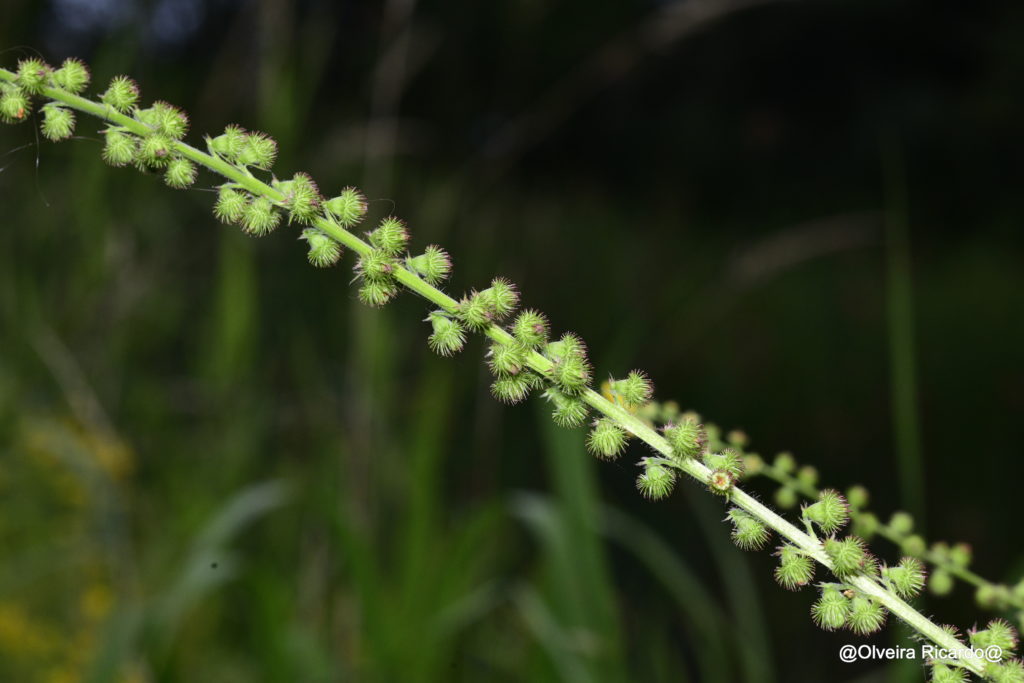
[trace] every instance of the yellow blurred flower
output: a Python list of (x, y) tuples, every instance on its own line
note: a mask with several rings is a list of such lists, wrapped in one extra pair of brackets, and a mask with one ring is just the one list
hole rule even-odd
[(112, 592), (107, 585), (100, 583), (94, 583), (89, 585), (81, 595), (79, 601), (79, 606), (81, 613), (86, 620), (92, 622), (101, 620), (109, 613), (113, 600)]

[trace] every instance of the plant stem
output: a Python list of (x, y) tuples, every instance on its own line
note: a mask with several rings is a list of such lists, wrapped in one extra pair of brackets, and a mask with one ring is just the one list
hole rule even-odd
[[(995, 583), (964, 567), (953, 562), (943, 554), (927, 548), (920, 557), (936, 567), (977, 588), (1006, 589), (1005, 585)], [(753, 476), (761, 475), (765, 476), (781, 485), (789, 487), (809, 500), (817, 500), (821, 492), (818, 488), (766, 462), (757, 469)], [(902, 545), (905, 535), (894, 530), (887, 524), (879, 523), (876, 533), (898, 547)], [(1024, 595), (1020, 596), (1007, 589), (1005, 593), (1007, 605), (1024, 610)], [(851, 509), (850, 514), (851, 519), (856, 523), (864, 511)]]
[[(661, 464), (681, 470), (701, 484), (708, 485), (711, 472), (705, 465), (695, 459), (675, 459), (670, 444), (648, 424), (619, 405), (607, 399), (592, 389), (587, 389), (579, 395), (585, 403), (616, 422), (623, 428), (664, 456), (658, 459)], [(846, 581), (875, 600), (918, 632), (942, 647), (959, 651), (964, 645), (871, 577), (859, 576)], [(736, 487), (729, 492), (729, 500), (758, 519), (820, 564), (832, 571), (833, 566), (821, 543), (793, 525), (750, 495)], [(279, 205), (283, 205), (284, 195), (248, 172), (184, 143), (176, 141), (171, 146), (181, 155), (236, 183), (254, 194), (261, 195)], [(122, 127), (139, 136), (146, 136), (152, 132), (145, 124), (94, 101), (55, 88), (45, 87), (40, 94), (62, 104)], [(456, 312), (459, 303), (403, 266), (396, 265), (392, 275), (405, 287), (450, 313)], [(370, 245), (332, 220), (324, 217), (315, 220), (314, 225), (346, 247), (360, 255), (366, 255), (373, 249)], [(527, 365), (544, 378), (552, 368), (553, 362), (535, 350), (527, 354)], [(515, 341), (511, 333), (493, 323), (484, 333), (500, 344), (509, 344)], [(976, 660), (962, 660), (961, 664), (971, 672), (982, 674), (982, 666)], [(0, 80), (15, 82), (15, 74), (0, 67)]]
[(925, 520), (924, 473), (920, 450), (920, 423), (918, 414), (913, 319), (913, 301), (905, 172), (897, 141), (891, 140), (884, 152), (884, 164), (887, 205), (885, 224), (886, 244), (886, 297), (888, 324), (891, 408), (903, 503), (923, 529)]

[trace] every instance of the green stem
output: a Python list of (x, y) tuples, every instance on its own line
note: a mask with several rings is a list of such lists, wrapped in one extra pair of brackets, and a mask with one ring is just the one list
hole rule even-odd
[(913, 514), (919, 525), (923, 526), (925, 509), (924, 498), (924, 477), (921, 453), (920, 421), (918, 417), (913, 324), (913, 298), (910, 265), (910, 253), (905, 174), (897, 145), (893, 140), (884, 152), (887, 202), (886, 221), (886, 297), (888, 325), (892, 414), (901, 487), (905, 507)]
[[(1024, 610), (1024, 595), (1018, 595), (1009, 590), (1007, 586), (993, 582), (960, 565), (956, 564), (944, 555), (928, 548), (921, 556), (925, 561), (967, 583), (979, 588), (1005, 589), (1003, 592), (1009, 606)], [(809, 500), (818, 500), (821, 491), (816, 487), (800, 480), (768, 463), (763, 463), (754, 475), (763, 475), (783, 486), (790, 487)], [(879, 523), (876, 533), (898, 547), (902, 545), (907, 535), (899, 533), (886, 524)], [(856, 523), (865, 511), (851, 509), (850, 518)]]
[[(582, 400), (599, 412), (616, 421), (619, 425), (664, 456), (659, 461), (684, 472), (701, 484), (707, 485), (711, 474), (709, 469), (697, 460), (688, 459), (681, 462), (674, 458), (670, 444), (648, 424), (619, 405), (608, 400), (591, 388), (581, 394)], [(861, 575), (848, 581), (862, 592), (871, 596), (892, 613), (923, 635), (944, 648), (959, 650), (965, 646), (872, 578)], [(737, 487), (729, 493), (731, 502), (753, 515), (826, 568), (832, 570), (832, 564), (822, 544)], [(254, 194), (262, 195), (279, 205), (283, 204), (285, 195), (245, 171), (182, 142), (173, 142), (173, 149), (183, 156), (240, 185)], [(44, 96), (70, 107), (122, 127), (141, 137), (152, 133), (146, 125), (99, 103), (48, 86), (41, 91)], [(393, 272), (395, 278), (408, 289), (449, 312), (455, 313), (459, 303), (403, 266), (396, 266)], [(373, 247), (328, 218), (320, 218), (313, 224), (346, 247), (360, 255), (368, 254)], [(547, 376), (553, 365), (552, 361), (533, 350), (528, 354), (527, 365), (542, 376)], [(509, 344), (514, 342), (513, 335), (493, 323), (484, 333), (498, 343)], [(961, 665), (975, 673), (982, 673), (981, 665), (974, 661), (964, 660)], [(0, 67), (0, 80), (14, 82), (17, 75)]]

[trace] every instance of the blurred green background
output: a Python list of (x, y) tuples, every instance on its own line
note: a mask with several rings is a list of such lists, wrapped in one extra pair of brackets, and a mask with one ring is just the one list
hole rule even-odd
[[(370, 196), (372, 218), (395, 212), (410, 222), (415, 246), (442, 243), (455, 258), (454, 295), (503, 274), (521, 285), (525, 303), (588, 340), (599, 378), (642, 366), (659, 392), (727, 428), (742, 427), (765, 456), (787, 449), (819, 469), (823, 485), (868, 485), (878, 514), (913, 509), (930, 539), (971, 542), (979, 574), (1012, 583), (1024, 572), (1019, 520), (1024, 407), (1024, 165), (1024, 8), (1011, 3), (708, 0), (546, 3), (533, 0), (423, 2), (6, 0), (0, 10), (0, 63), (8, 69), (36, 49), (52, 63), (72, 54), (88, 61), (99, 83), (124, 72), (139, 80), (144, 97), (181, 104), (192, 116), (194, 142), (232, 122), (271, 133), (280, 142), (279, 174), (308, 170), (328, 193), (354, 183)], [(787, 594), (773, 583), (769, 553), (742, 553), (730, 545), (721, 503), (685, 481), (668, 501), (648, 504), (633, 489), (639, 445), (614, 464), (597, 463), (583, 452), (583, 430), (557, 430), (538, 401), (510, 408), (491, 400), (479, 339), (456, 359), (438, 359), (426, 349), (425, 303), (406, 294), (380, 312), (357, 304), (348, 260), (326, 272), (309, 268), (294, 226), (255, 241), (211, 218), (213, 176), (186, 192), (169, 191), (158, 178), (102, 165), (96, 122), (82, 119), (76, 141), (41, 145), (29, 124), (0, 131), (0, 681), (81, 681), (913, 681), (924, 676), (920, 662), (840, 664), (836, 650), (856, 637), (815, 630), (808, 615), (813, 593)], [(960, 585), (949, 599), (924, 598), (923, 611), (966, 628), (987, 618)], [(869, 642), (907, 644), (903, 630), (892, 625)], [(751, 488), (767, 500), (773, 487), (754, 481)]]

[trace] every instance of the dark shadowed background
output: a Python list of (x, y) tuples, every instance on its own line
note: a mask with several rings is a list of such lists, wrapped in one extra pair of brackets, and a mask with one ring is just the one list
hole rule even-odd
[[(818, 469), (823, 486), (867, 485), (879, 516), (909, 508), (930, 540), (968, 541), (978, 574), (1013, 585), (1024, 571), (1020, 513), (1024, 411), (1024, 8), (1011, 3), (682, 0), (678, 2), (309, 2), (6, 0), (0, 9), (0, 66), (39, 52), (53, 64), (72, 54), (89, 62), (98, 87), (120, 72), (137, 78), (145, 100), (165, 99), (190, 112), (193, 144), (233, 123), (269, 132), (280, 142), (279, 175), (308, 170), (328, 194), (353, 183), (369, 195), (372, 220), (393, 212), (409, 221), (415, 247), (442, 243), (456, 261), (449, 291), (457, 295), (501, 273), (520, 285), (524, 302), (587, 340), (599, 378), (644, 367), (662, 400), (674, 399), (727, 429), (743, 428), (763, 456), (786, 450)], [(479, 339), (453, 360), (427, 350), (426, 303), (406, 294), (379, 312), (356, 302), (349, 256), (332, 271), (310, 269), (293, 225), (256, 241), (212, 218), (214, 176), (181, 193), (132, 170), (103, 166), (96, 122), (82, 118), (75, 141), (42, 144), (30, 125), (0, 127), (0, 681), (119, 681), (915, 681), (923, 678), (921, 662), (841, 664), (838, 646), (862, 638), (817, 630), (808, 615), (814, 592), (787, 593), (774, 584), (770, 553), (743, 553), (730, 545), (721, 502), (685, 481), (667, 501), (648, 503), (633, 489), (639, 445), (615, 463), (599, 463), (583, 451), (584, 432), (556, 429), (539, 400), (508, 408), (491, 399)], [(923, 597), (922, 611), (965, 629), (988, 618), (960, 583), (949, 598)], [(908, 644), (904, 630), (892, 625), (866, 642)], [(750, 489), (769, 500), (774, 487), (755, 479)], [(876, 542), (882, 559), (899, 559), (894, 546)]]

